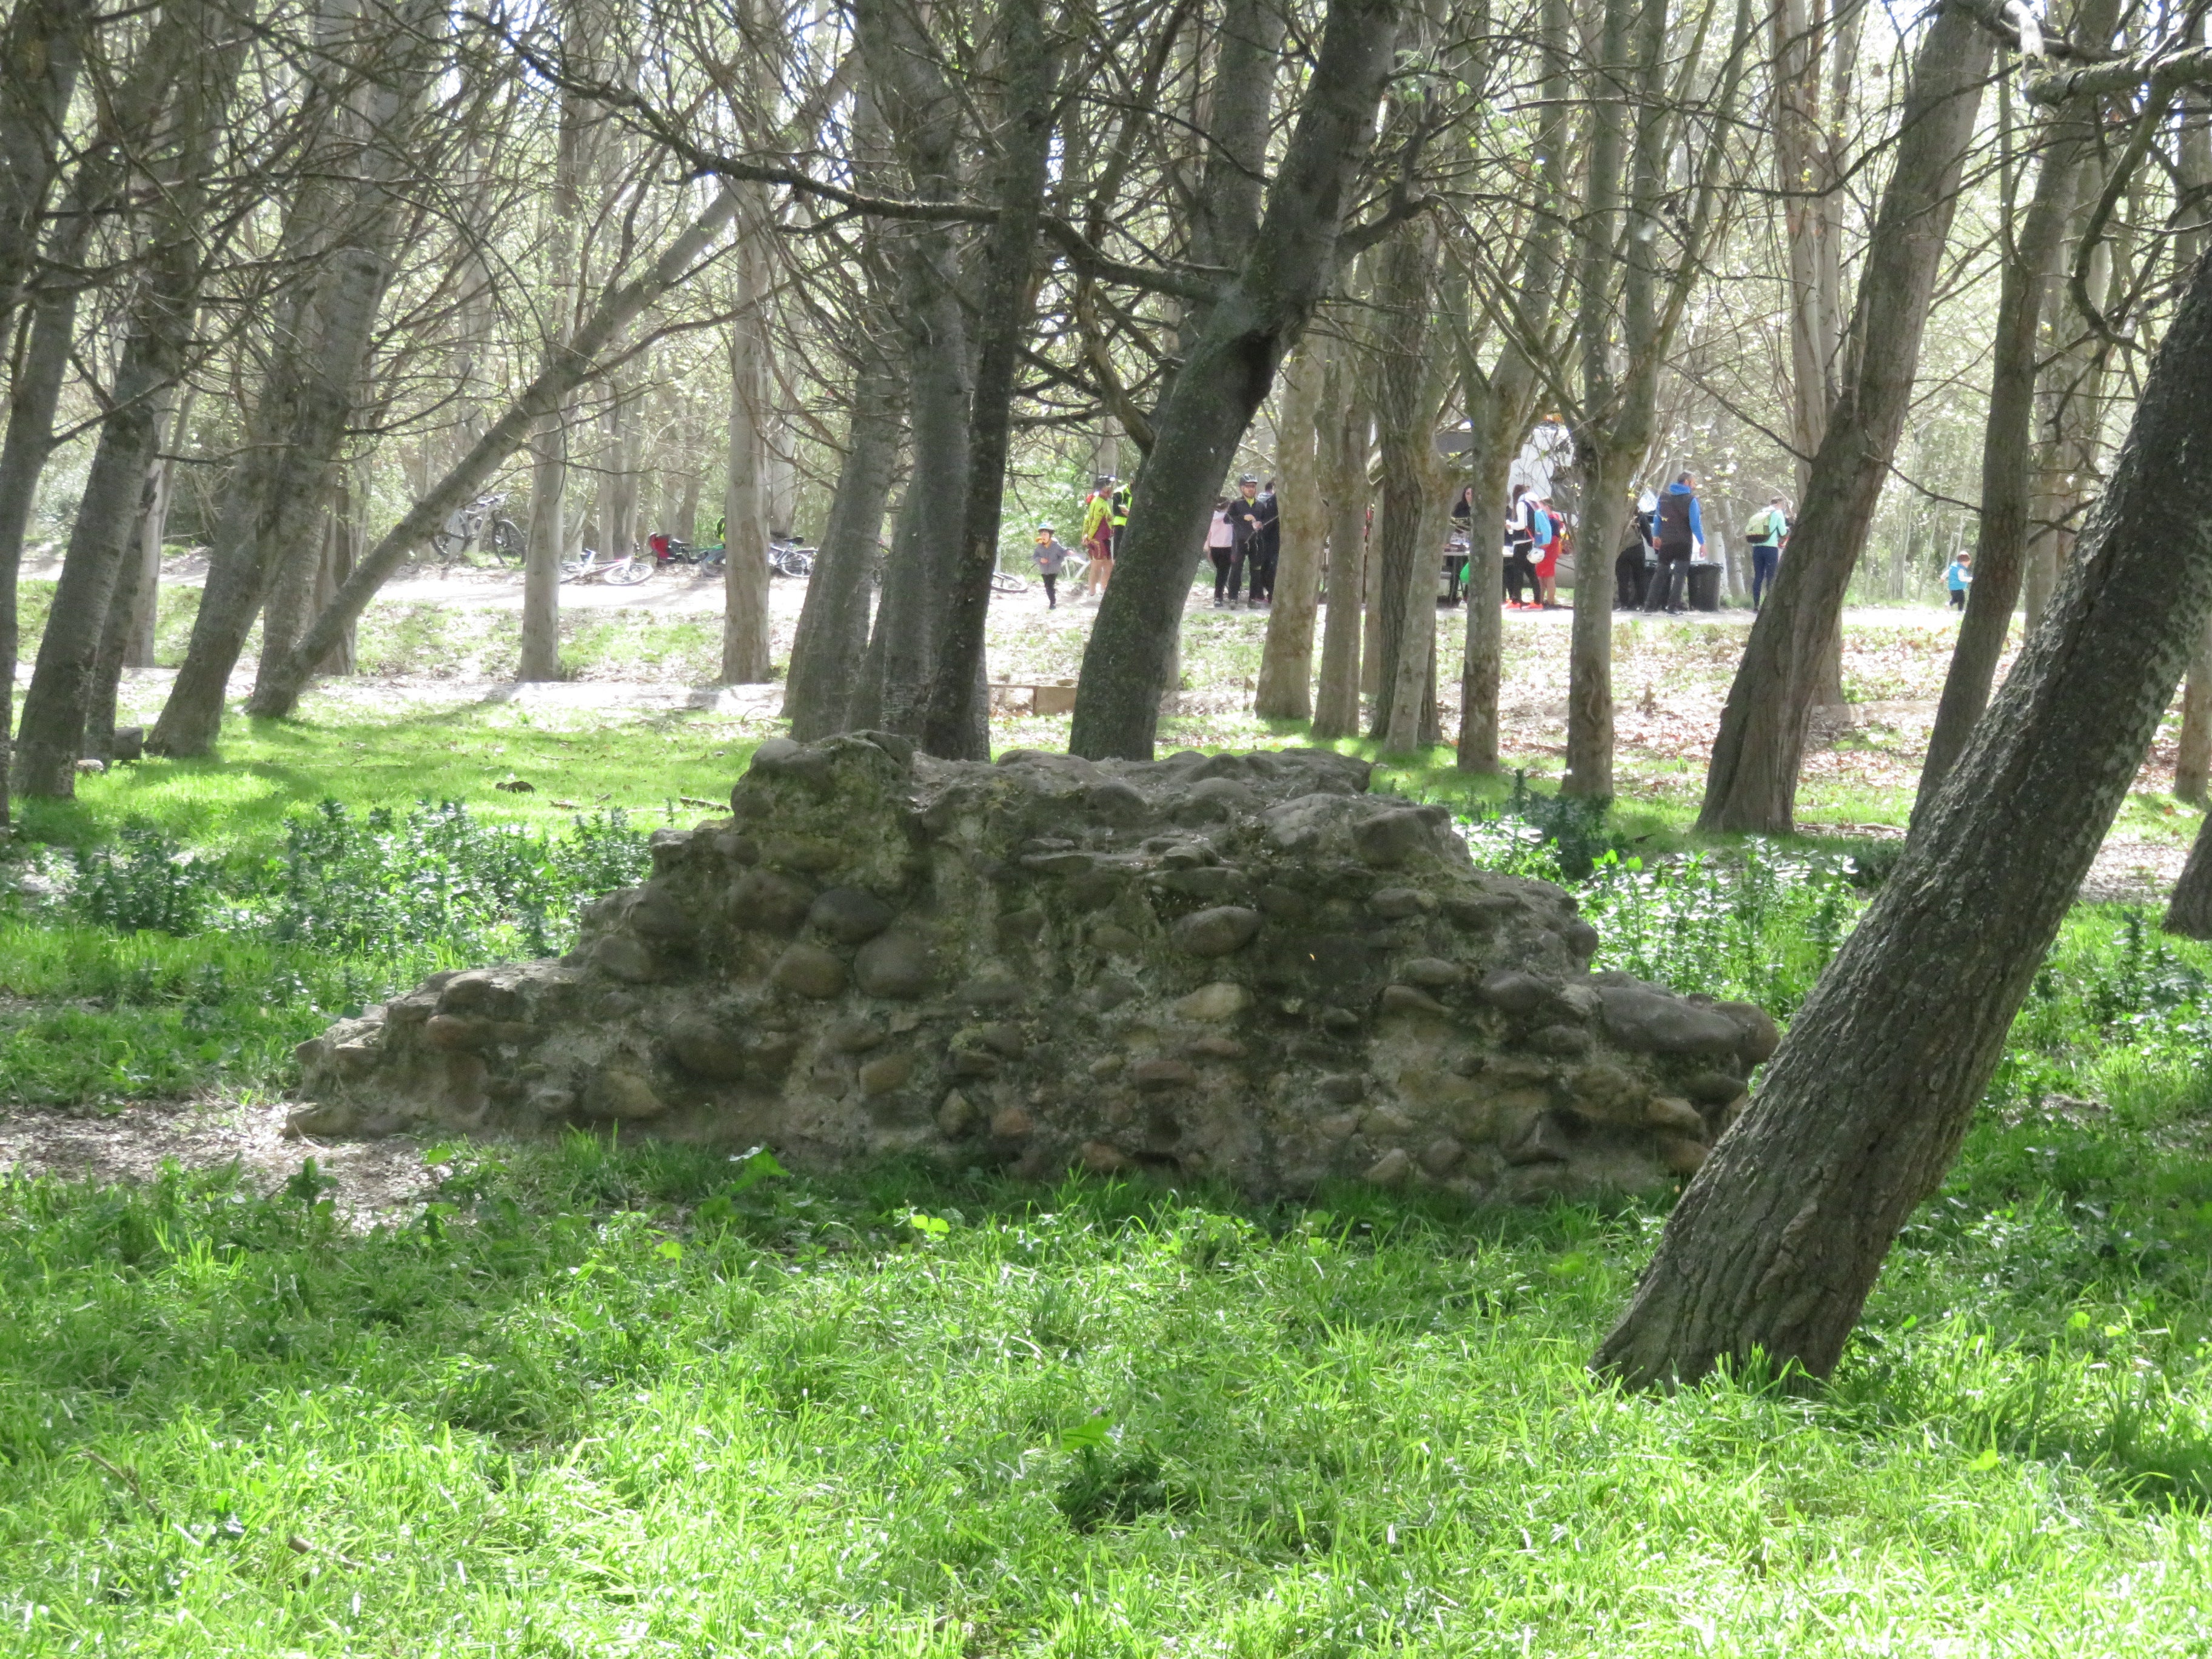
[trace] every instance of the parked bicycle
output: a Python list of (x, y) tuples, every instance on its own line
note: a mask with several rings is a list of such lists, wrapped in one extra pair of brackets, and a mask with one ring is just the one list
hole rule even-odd
[(618, 586), (634, 586), (650, 579), (656, 567), (653, 557), (635, 556), (608, 556), (586, 547), (580, 558), (562, 563), (561, 580), (563, 584), (585, 584), (599, 582)]
[(458, 562), (474, 547), (489, 555), (494, 562), (505, 566), (520, 565), (525, 558), (527, 540), (521, 528), (502, 511), (508, 498), (504, 493), (483, 495), (467, 506), (455, 510), (431, 539), (431, 547), (441, 561)]
[(769, 548), (769, 559), (773, 574), (803, 579), (811, 575), (817, 550), (814, 547), (799, 544), (791, 539), (771, 539)]

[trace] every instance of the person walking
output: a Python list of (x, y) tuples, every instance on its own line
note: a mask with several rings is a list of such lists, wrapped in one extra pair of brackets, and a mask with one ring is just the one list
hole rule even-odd
[(1563, 515), (1555, 510), (1548, 498), (1538, 499), (1535, 509), (1542, 514), (1544, 528), (1547, 532), (1544, 538), (1532, 543), (1531, 556), (1538, 596), (1537, 608), (1547, 610), (1559, 609), (1556, 600), (1556, 577), (1558, 564), (1566, 545), (1566, 532)]
[(1226, 590), (1231, 576), (1234, 534), (1230, 517), (1231, 501), (1226, 496), (1217, 498), (1205, 545), (1215, 571), (1213, 608), (1225, 608), (1227, 604)]
[(1232, 535), (1232, 559), (1228, 586), (1228, 609), (1240, 608), (1240, 589), (1249, 592), (1251, 604), (1257, 605), (1260, 590), (1258, 561), (1262, 521), (1258, 497), (1259, 482), (1255, 475), (1246, 474), (1238, 479), (1239, 498), (1230, 505)]
[(1048, 602), (1048, 611), (1056, 609), (1056, 582), (1064, 568), (1068, 550), (1057, 542), (1054, 526), (1046, 524), (1037, 526), (1033, 558), (1039, 571)]
[(1695, 493), (1695, 477), (1685, 471), (1659, 496), (1655, 520), (1659, 560), (1657, 577), (1644, 605), (1645, 611), (1679, 615), (1684, 612), (1689, 563), (1704, 546), (1701, 514)]
[(1944, 574), (1950, 609), (1963, 611), (1966, 605), (1968, 592), (1972, 580), (1972, 560), (1969, 554), (1962, 550), (1955, 555)]
[(1267, 478), (1253, 501), (1260, 526), (1255, 541), (1255, 563), (1252, 586), (1252, 603), (1272, 606), (1273, 584), (1279, 552), (1279, 512), (1274, 478)]
[(1753, 562), (1752, 594), (1754, 611), (1759, 609), (1765, 592), (1776, 579), (1781, 550), (1787, 539), (1790, 526), (1782, 496), (1775, 495), (1760, 513), (1753, 516), (1747, 526)]
[(1082, 538), (1089, 562), (1085, 574), (1085, 597), (1095, 598), (1103, 592), (1111, 575), (1115, 548), (1112, 506), (1115, 479), (1109, 474), (1095, 477), (1093, 490), (1085, 501)]

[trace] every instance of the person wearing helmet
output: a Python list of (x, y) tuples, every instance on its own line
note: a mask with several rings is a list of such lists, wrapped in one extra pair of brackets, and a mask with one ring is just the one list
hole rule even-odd
[(1272, 512), (1264, 511), (1259, 498), (1259, 481), (1255, 475), (1244, 474), (1238, 481), (1239, 495), (1230, 506), (1232, 536), (1232, 558), (1228, 586), (1229, 609), (1240, 608), (1239, 589), (1246, 587), (1248, 571), (1250, 602), (1256, 607), (1263, 591), (1260, 564), (1264, 529), (1273, 522)]
[(1049, 524), (1040, 524), (1036, 528), (1033, 557), (1039, 571), (1048, 602), (1048, 610), (1056, 609), (1056, 582), (1064, 567), (1068, 550), (1057, 541), (1054, 526)]

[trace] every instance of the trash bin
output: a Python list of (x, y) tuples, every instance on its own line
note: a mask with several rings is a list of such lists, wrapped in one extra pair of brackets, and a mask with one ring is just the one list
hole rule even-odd
[(1717, 612), (1721, 607), (1721, 588), (1723, 568), (1718, 562), (1692, 561), (1688, 569), (1688, 603), (1691, 608), (1702, 611)]

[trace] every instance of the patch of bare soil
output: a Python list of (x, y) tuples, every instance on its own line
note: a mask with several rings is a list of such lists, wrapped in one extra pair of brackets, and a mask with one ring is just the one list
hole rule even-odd
[(424, 1164), (421, 1142), (400, 1137), (354, 1142), (286, 1139), (282, 1132), (289, 1109), (283, 1102), (252, 1107), (222, 1103), (135, 1105), (100, 1115), (25, 1108), (0, 1113), (0, 1171), (109, 1183), (151, 1182), (170, 1161), (186, 1169), (206, 1169), (236, 1163), (248, 1185), (264, 1195), (284, 1185), (311, 1158), (341, 1220), (354, 1229), (409, 1219), (432, 1191), (438, 1172)]

